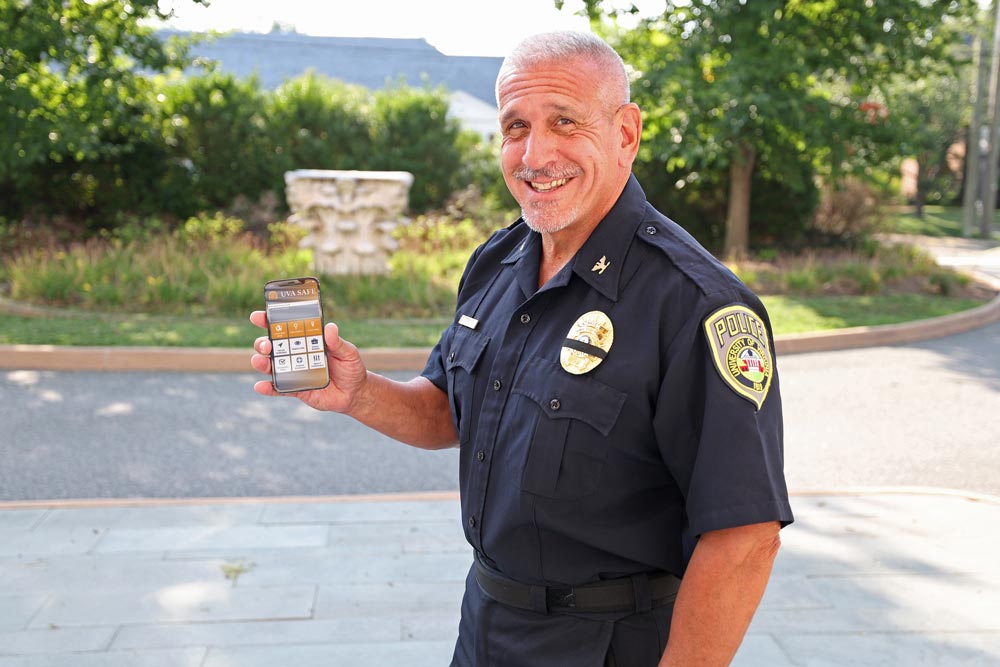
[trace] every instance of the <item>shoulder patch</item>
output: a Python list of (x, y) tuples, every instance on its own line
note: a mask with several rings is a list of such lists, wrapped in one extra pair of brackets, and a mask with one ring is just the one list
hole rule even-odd
[(754, 403), (759, 411), (766, 399), (774, 372), (774, 362), (769, 346), (765, 322), (754, 312), (744, 305), (729, 305), (715, 311), (704, 320), (704, 330), (714, 365), (725, 383), (739, 395)]

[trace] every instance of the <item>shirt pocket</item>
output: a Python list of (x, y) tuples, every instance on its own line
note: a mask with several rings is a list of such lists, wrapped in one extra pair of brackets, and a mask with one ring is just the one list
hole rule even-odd
[(582, 497), (597, 492), (606, 461), (609, 445), (609, 436), (620, 414), (626, 394), (591, 377), (567, 373), (556, 362), (534, 357), (523, 366), (511, 391), (523, 396), (537, 407), (535, 424), (524, 462), (520, 486), (522, 491), (550, 498), (569, 499)]
[(481, 333), (460, 325), (453, 325), (453, 333), (444, 364), (447, 375), (448, 393), (456, 429), (459, 435), (460, 445), (469, 441), (472, 412), (472, 404), (476, 369), (490, 339)]

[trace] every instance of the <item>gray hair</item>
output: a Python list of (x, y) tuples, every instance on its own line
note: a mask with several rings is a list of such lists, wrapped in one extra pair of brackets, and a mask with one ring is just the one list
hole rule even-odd
[(496, 98), (499, 106), (499, 81), (509, 72), (555, 61), (566, 61), (578, 58), (585, 58), (599, 65), (600, 69), (607, 74), (610, 90), (606, 91), (613, 98), (606, 101), (618, 105), (627, 104), (630, 100), (629, 80), (625, 65), (619, 54), (603, 40), (592, 33), (579, 31), (557, 31), (537, 34), (526, 38), (520, 42), (504, 60), (497, 77)]

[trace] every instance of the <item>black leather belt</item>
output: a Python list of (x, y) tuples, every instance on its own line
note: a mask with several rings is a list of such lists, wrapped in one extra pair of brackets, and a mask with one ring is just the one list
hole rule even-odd
[(477, 554), (475, 562), (477, 582), (484, 593), (495, 601), (514, 607), (544, 613), (642, 612), (674, 602), (681, 580), (676, 576), (666, 572), (640, 573), (632, 576), (600, 581), (573, 587), (552, 587), (528, 585), (507, 578), (481, 562)]

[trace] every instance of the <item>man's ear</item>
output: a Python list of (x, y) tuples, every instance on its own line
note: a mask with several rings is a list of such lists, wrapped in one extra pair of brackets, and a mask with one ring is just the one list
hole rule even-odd
[(637, 154), (641, 137), (642, 125), (641, 112), (638, 106), (632, 102), (620, 107), (617, 113), (619, 117), (621, 137), (621, 147), (620, 166), (630, 168)]

